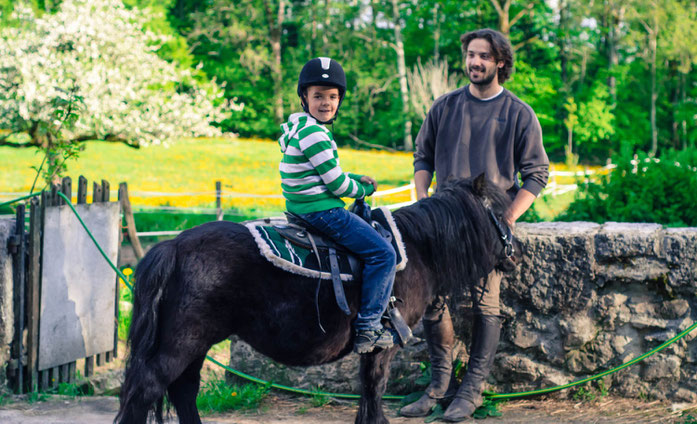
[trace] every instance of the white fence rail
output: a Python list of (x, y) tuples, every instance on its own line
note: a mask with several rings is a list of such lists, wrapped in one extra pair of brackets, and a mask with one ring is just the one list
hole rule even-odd
[[(283, 199), (282, 194), (260, 194), (220, 190), (212, 191), (184, 192), (138, 191), (131, 191), (129, 196), (142, 198), (153, 197), (178, 197), (209, 196), (216, 200), (218, 207), (184, 207), (162, 206), (144, 206), (136, 207), (137, 211), (158, 210), (156, 211), (183, 212), (217, 215), (220, 220), (223, 214), (232, 215), (234, 211), (223, 211), (220, 205), (220, 199), (240, 198)], [(614, 168), (615, 164), (609, 164), (598, 171), (593, 170), (573, 171), (560, 171), (552, 170), (549, 175), (549, 181), (542, 193), (543, 196), (558, 196), (578, 189), (578, 184), (558, 184), (558, 177), (585, 177), (584, 182), (588, 182), (594, 174)], [(414, 181), (406, 185), (385, 190), (376, 191), (371, 197), (371, 206), (376, 206), (379, 198), (405, 192), (409, 192), (409, 200), (385, 205), (388, 209), (396, 209), (414, 203), (416, 199), (416, 191)], [(153, 231), (136, 233), (140, 236), (147, 237), (158, 236), (177, 235), (180, 231)], [(0, 199), (12, 199), (20, 196), (25, 193), (7, 192), (0, 192)], [(112, 190), (111, 196), (116, 197), (118, 191)]]

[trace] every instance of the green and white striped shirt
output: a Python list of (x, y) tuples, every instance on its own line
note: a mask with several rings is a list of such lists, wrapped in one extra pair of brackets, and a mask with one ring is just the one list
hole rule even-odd
[(281, 184), (287, 210), (293, 213), (302, 214), (326, 210), (336, 207), (345, 207), (341, 197), (361, 198), (374, 192), (373, 185), (360, 182), (361, 175), (344, 173), (340, 166), (336, 144), (330, 131), (307, 113), (295, 113), (290, 116), (288, 122), (281, 125), (283, 133), (278, 141), (283, 155), (279, 168), (282, 180)]

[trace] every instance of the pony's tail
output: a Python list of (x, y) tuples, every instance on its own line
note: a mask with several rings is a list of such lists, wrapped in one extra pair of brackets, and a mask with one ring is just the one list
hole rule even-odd
[[(126, 364), (125, 376), (120, 395), (121, 408), (114, 422), (127, 422), (130, 415), (142, 406), (141, 402), (144, 396), (144, 391), (150, 389), (147, 376), (152, 374), (146, 367), (146, 363), (155, 354), (159, 343), (158, 330), (160, 304), (166, 293), (166, 289), (175, 271), (176, 263), (176, 246), (173, 241), (166, 241), (158, 244), (151, 249), (138, 264), (135, 274), (132, 315), (128, 340), (130, 351)], [(149, 410), (154, 411), (157, 422), (162, 423), (162, 410), (163, 394), (151, 404), (145, 406)]]

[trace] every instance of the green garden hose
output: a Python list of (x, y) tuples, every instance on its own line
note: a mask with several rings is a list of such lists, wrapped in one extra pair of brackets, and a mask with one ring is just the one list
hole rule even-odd
[(15, 203), (19, 201), (38, 196), (42, 193), (40, 192), (32, 194), (31, 194), (18, 198), (11, 200), (6, 202), (0, 203), (0, 207), (2, 207)]
[[(499, 400), (544, 394), (572, 387), (596, 380), (619, 371), (645, 359), (662, 350), (681, 339), (697, 328), (697, 321), (691, 326), (650, 351), (621, 365), (593, 376), (565, 384), (543, 389), (511, 393), (502, 393), (484, 392), (484, 396), (490, 399)], [(253, 382), (274, 388), (298, 394), (314, 396), (325, 396), (348, 399), (359, 399), (361, 395), (353, 394), (347, 394), (305, 390), (282, 385), (263, 380), (234, 369), (221, 363), (210, 356), (206, 356), (207, 359), (237, 376)], [(126, 276), (111, 262), (91, 233), (71, 203), (70, 199), (59, 191), (57, 194), (64, 198), (99, 251), (111, 267), (124, 282), (132, 292), (133, 288)], [(383, 395), (384, 400), (401, 400), (406, 396), (392, 395)], [(0, 204), (0, 207), (38, 195), (38, 193)]]

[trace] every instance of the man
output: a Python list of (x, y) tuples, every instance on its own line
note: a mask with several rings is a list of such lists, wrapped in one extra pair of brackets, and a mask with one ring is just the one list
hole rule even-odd
[[(528, 209), (547, 183), (549, 162), (543, 146), (540, 125), (533, 110), (509, 91), (501, 86), (511, 75), (513, 68), (513, 52), (509, 41), (499, 32), (489, 29), (483, 29), (464, 34), (461, 38), (463, 53), (466, 58), (466, 72), (471, 84), (436, 99), (417, 136), (414, 165), (417, 199), (426, 198), (435, 170), (438, 187), (451, 176), (467, 178), (484, 173), (490, 181), (507, 191), (513, 201), (503, 219), (512, 228), (519, 217)], [(469, 417), (482, 402), (483, 385), (491, 369), (500, 336), (499, 288), (502, 274), (495, 270), (485, 278), (472, 285), (471, 292), (474, 316), (468, 369), (458, 390), (443, 417), (446, 421), (457, 422)], [(454, 335), (450, 313), (443, 297), (437, 296), (427, 308), (423, 321), (432, 370), (432, 381), (419, 401), (401, 408), (403, 416), (427, 416), (437, 402), (446, 397), (452, 371), (451, 357)], [(522, 188), (518, 182), (517, 173), (522, 176)]]

